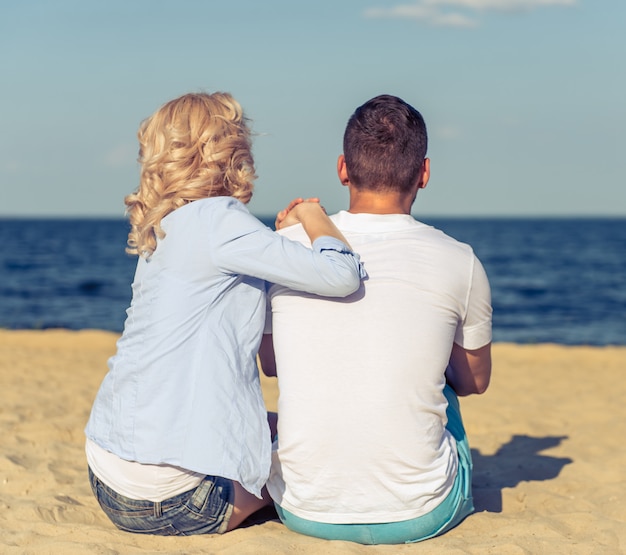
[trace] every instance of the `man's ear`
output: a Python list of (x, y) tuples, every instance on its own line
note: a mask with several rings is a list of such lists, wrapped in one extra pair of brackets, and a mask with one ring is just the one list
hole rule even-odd
[(340, 182), (345, 186), (349, 185), (350, 181), (348, 175), (345, 159), (345, 157), (342, 153), (338, 158), (337, 163), (337, 172)]
[(430, 162), (429, 158), (425, 158), (423, 164), (422, 170), (418, 182), (418, 189), (422, 189), (426, 187), (430, 177)]

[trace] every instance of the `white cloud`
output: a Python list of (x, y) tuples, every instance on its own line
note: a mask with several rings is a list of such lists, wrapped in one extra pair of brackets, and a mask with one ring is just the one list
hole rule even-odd
[(478, 21), (458, 12), (454, 12), (450, 13), (438, 13), (433, 15), (430, 20), (433, 25), (451, 27), (474, 27), (478, 26)]
[(137, 160), (137, 146), (132, 146), (129, 144), (118, 144), (107, 152), (104, 157), (105, 165), (112, 168), (119, 168), (131, 165)]
[(420, 2), (430, 6), (445, 6), (458, 7), (476, 10), (518, 11), (519, 10), (529, 10), (542, 7), (553, 6), (570, 6), (575, 5), (576, 0), (421, 0)]
[(462, 136), (462, 132), (460, 128), (452, 125), (445, 125), (434, 128), (434, 135), (439, 138), (445, 140), (452, 140), (460, 138)]
[(13, 174), (17, 174), (21, 169), (22, 165), (16, 160), (4, 160), (0, 165), (3, 173)]
[(364, 16), (368, 18), (381, 18), (410, 19), (435, 26), (460, 27), (476, 27), (480, 22), (477, 17), (480, 12), (514, 12), (529, 11), (540, 8), (553, 6), (558, 7), (567, 7), (575, 5), (578, 0), (417, 0), (412, 4), (401, 4), (387, 8), (370, 8), (364, 11)]

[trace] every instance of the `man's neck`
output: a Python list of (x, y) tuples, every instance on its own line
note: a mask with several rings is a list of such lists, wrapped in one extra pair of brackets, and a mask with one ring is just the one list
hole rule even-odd
[(410, 214), (412, 205), (415, 199), (413, 195), (400, 194), (393, 192), (384, 193), (368, 191), (361, 191), (351, 188), (350, 193), (350, 202), (348, 212), (356, 214), (360, 213), (379, 214)]

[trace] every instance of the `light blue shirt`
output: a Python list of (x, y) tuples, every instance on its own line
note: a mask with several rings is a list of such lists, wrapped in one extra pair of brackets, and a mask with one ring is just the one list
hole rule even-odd
[(133, 295), (122, 335), (117, 344), (117, 352), (109, 361), (109, 370), (98, 392), (86, 430), (87, 437), (123, 459), (149, 464), (170, 464), (199, 473), (222, 476), (240, 482), (246, 490), (258, 495), (270, 472), (271, 443), (256, 361), (265, 319), (266, 281), (319, 295), (344, 297), (358, 289), (362, 272), (358, 257), (342, 241), (324, 236), (314, 242), (312, 251), (275, 233), (250, 214), (243, 204), (229, 196), (197, 200), (172, 212), (161, 221), (166, 235), (148, 261), (140, 257), (132, 287)]

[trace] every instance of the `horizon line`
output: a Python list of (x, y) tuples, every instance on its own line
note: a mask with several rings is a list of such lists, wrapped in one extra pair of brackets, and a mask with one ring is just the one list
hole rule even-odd
[[(463, 214), (427, 213), (411, 212), (412, 217), (424, 219), (432, 218), (437, 219), (626, 219), (626, 213), (621, 214), (617, 213), (532, 213), (500, 214), (489, 213)], [(101, 214), (0, 214), (0, 220), (128, 220), (127, 216), (123, 215)], [(258, 219), (274, 219), (276, 214), (266, 214), (251, 212)]]

